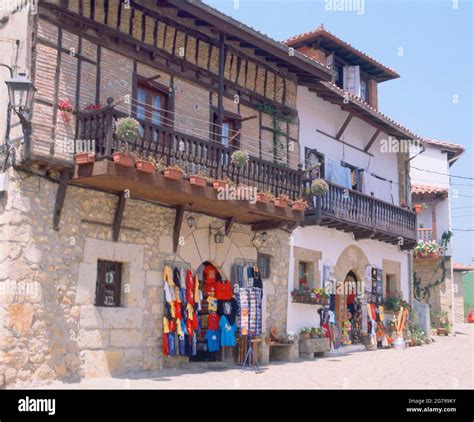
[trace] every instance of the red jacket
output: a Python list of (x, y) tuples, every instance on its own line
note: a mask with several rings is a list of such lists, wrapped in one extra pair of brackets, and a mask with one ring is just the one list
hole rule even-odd
[(224, 281), (219, 281), (216, 285), (216, 298), (219, 300), (231, 300), (233, 296), (232, 285), (229, 281), (223, 280)]
[(194, 278), (191, 270), (186, 271), (186, 298), (187, 302), (193, 306), (194, 304)]

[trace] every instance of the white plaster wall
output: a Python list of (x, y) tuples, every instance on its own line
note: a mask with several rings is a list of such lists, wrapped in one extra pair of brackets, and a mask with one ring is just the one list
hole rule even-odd
[[(29, 77), (29, 73), (31, 54), (30, 31), (28, 27), (28, 23), (31, 16), (26, 8), (20, 11), (4, 10), (0, 10), (0, 19), (7, 19), (6, 24), (0, 27), (0, 63), (5, 64), (13, 68), (13, 72), (26, 72)], [(10, 74), (7, 68), (0, 66), (0, 146), (4, 143), (5, 139), (8, 99), (8, 90), (5, 81), (10, 78)], [(13, 139), (17, 136), (21, 136), (21, 131), (19, 127), (15, 128), (13, 127), (10, 134), (10, 138)], [(16, 45), (12, 41), (18, 39), (20, 42), (18, 48), (18, 55)], [(12, 125), (17, 122), (16, 117), (12, 117)]]
[(298, 228), (293, 232), (292, 247), (290, 253), (288, 315), (287, 331), (298, 332), (304, 326), (319, 326), (319, 316), (317, 312), (319, 306), (315, 305), (291, 303), (291, 292), (295, 287), (294, 272), (295, 261), (293, 254), (293, 247), (296, 246), (323, 252), (319, 266), (322, 279), (322, 265), (328, 265), (335, 266), (340, 255), (349, 245), (355, 245), (363, 250), (371, 265), (381, 268), (383, 259), (401, 262), (401, 287), (404, 299), (408, 301), (410, 296), (408, 270), (409, 253), (399, 251), (398, 247), (374, 240), (365, 240), (355, 241), (352, 235), (323, 227), (311, 226), (313, 227)]
[[(399, 204), (398, 185), (399, 177), (397, 163), (397, 154), (393, 152), (381, 152), (381, 141), (389, 139), (387, 134), (381, 132), (369, 151), (375, 156), (373, 158), (362, 152), (349, 147), (318, 132), (317, 128), (335, 137), (349, 114), (339, 107), (321, 99), (304, 87), (298, 86), (297, 106), (300, 120), (300, 143), (301, 159), (304, 164), (304, 153), (305, 147), (316, 149), (337, 162), (343, 160), (357, 167), (367, 169), (371, 172), (392, 181), (392, 193), (395, 206)], [(341, 139), (359, 148), (363, 149), (372, 137), (376, 129), (372, 126), (357, 118), (353, 118), (347, 127)], [(375, 197), (385, 200), (390, 199), (390, 183), (382, 183), (374, 193)]]

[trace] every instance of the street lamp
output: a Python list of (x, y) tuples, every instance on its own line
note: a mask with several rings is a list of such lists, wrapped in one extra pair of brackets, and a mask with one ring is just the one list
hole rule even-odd
[(10, 103), (10, 107), (18, 114), (25, 112), (29, 112), (31, 109), (35, 88), (32, 82), (28, 79), (24, 73), (20, 73), (20, 74), (6, 81), (5, 82), (8, 88), (9, 97)]
[[(32, 82), (28, 79), (24, 73), (21, 73), (13, 77), (12, 73), (10, 68), (11, 78), (5, 82), (8, 88), (9, 100), (9, 111), (12, 110), (18, 117), (22, 126), (25, 148), (25, 159), (29, 160), (30, 148), (30, 141), (31, 129), (30, 114), (32, 107), (33, 97), (36, 90)], [(10, 120), (8, 123), (5, 145), (9, 145), (9, 138)], [(7, 164), (10, 152), (8, 147), (3, 166), (3, 170)]]

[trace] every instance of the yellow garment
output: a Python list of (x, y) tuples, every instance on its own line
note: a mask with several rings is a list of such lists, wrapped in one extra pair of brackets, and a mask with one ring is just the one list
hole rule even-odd
[(179, 337), (180, 336), (181, 336), (185, 334), (183, 333), (180, 319), (177, 319), (176, 322), (177, 327), (176, 331)]
[(192, 321), (194, 318), (194, 310), (193, 306), (188, 303), (186, 309), (187, 309), (188, 319), (190, 319)]
[(208, 304), (208, 310), (211, 311), (217, 311), (217, 305), (218, 303), (216, 298), (212, 296), (208, 296), (207, 300)]
[(198, 303), (199, 301), (199, 280), (197, 275), (196, 273), (195, 280), (194, 298), (195, 303)]
[(383, 324), (384, 322), (384, 310), (383, 306), (379, 306), (379, 314), (380, 320)]
[(366, 304), (367, 310), (367, 312), (368, 320), (372, 320), (372, 316), (371, 307), (369, 303)]
[(176, 316), (174, 302), (171, 302), (170, 307), (171, 317), (174, 319)]
[(165, 317), (163, 317), (163, 331), (166, 335), (167, 334), (170, 332), (169, 327), (169, 322), (167, 318)]

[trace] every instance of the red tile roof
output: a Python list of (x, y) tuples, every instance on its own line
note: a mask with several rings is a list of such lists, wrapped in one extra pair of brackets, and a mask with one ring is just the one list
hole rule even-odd
[(446, 194), (448, 193), (448, 189), (447, 187), (437, 186), (424, 185), (413, 183), (411, 187), (411, 192), (415, 194)]
[(450, 143), (438, 140), (428, 139), (430, 138), (424, 138), (424, 141), (429, 144), (447, 149), (453, 150), (453, 152), (461, 151), (464, 152), (465, 150), (464, 146), (458, 144)]
[(459, 263), (454, 262), (453, 265), (453, 270), (456, 271), (474, 271), (474, 266), (470, 266)]
[(372, 57), (343, 40), (324, 28), (323, 23), (319, 27), (311, 31), (296, 35), (282, 42), (290, 47), (298, 44), (298, 43), (311, 41), (321, 36), (326, 38), (332, 42), (337, 44), (344, 49), (384, 71), (387, 74), (385, 80), (389, 79), (398, 78), (400, 75), (393, 69), (381, 63)]

